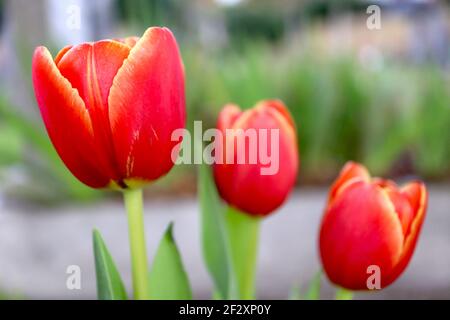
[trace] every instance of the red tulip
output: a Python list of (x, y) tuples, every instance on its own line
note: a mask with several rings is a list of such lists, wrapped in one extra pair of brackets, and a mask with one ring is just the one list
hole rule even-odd
[(169, 171), (173, 165), (171, 157), (172, 148), (180, 142), (171, 141), (171, 134), (176, 129), (185, 127), (185, 104), (184, 71), (177, 44), (173, 34), (167, 28), (149, 28), (141, 38), (133, 37), (121, 40), (105, 40), (93, 43), (85, 43), (63, 48), (54, 60), (46, 47), (37, 47), (33, 57), (32, 75), (36, 98), (49, 136), (59, 155), (68, 168), (80, 181), (93, 188), (115, 187), (126, 188), (157, 179)]
[[(282, 102), (266, 100), (259, 103), (255, 108), (243, 112), (236, 105), (227, 105), (220, 113), (217, 126), (223, 136), (222, 140), (218, 141), (220, 146), (217, 150), (222, 153), (218, 155), (221, 163), (214, 164), (214, 174), (219, 193), (226, 202), (244, 212), (257, 216), (265, 216), (279, 207), (285, 200), (295, 184), (299, 164), (296, 131), (294, 123), (287, 109)], [(254, 129), (257, 139), (252, 142), (258, 142), (252, 146), (250, 140), (245, 142), (244, 150), (238, 150), (238, 136), (226, 135), (227, 128), (236, 133), (236, 129)], [(270, 154), (274, 163), (270, 164), (274, 170), (268, 170), (264, 172), (263, 168), (269, 169), (268, 162), (259, 157), (251, 163), (250, 154), (254, 150), (261, 156), (261, 152)], [(239, 162), (239, 154), (245, 150), (246, 161)], [(266, 144), (261, 140), (263, 131), (267, 132), (268, 139)], [(275, 130), (279, 133), (277, 139), (271, 135)]]
[(377, 267), (380, 273), (380, 288), (384, 288), (397, 279), (407, 266), (413, 254), (426, 213), (428, 195), (425, 186), (422, 182), (411, 182), (400, 188), (394, 182), (371, 177), (364, 166), (354, 163), (348, 163), (344, 168), (331, 189), (327, 206), (320, 230), (320, 253), (324, 269), (330, 280), (341, 287), (353, 290), (362, 290), (373, 289), (368, 287), (368, 279), (371, 275), (373, 266)]

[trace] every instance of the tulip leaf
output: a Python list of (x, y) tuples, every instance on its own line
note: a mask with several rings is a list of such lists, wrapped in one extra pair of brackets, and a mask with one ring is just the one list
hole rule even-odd
[(289, 294), (289, 300), (320, 300), (321, 283), (322, 271), (318, 271), (314, 276), (309, 285), (309, 286), (305, 292), (301, 290), (299, 285), (296, 285), (291, 288), (291, 290)]
[(119, 273), (109, 252), (100, 234), (97, 230), (94, 230), (93, 235), (94, 254), (96, 271), (97, 287), (98, 300), (127, 300), (127, 294)]
[(309, 288), (305, 296), (306, 300), (318, 300), (320, 299), (321, 285), (322, 271), (318, 271), (314, 277), (313, 278), (309, 286)]
[(289, 293), (288, 300), (301, 300), (302, 298), (301, 290), (299, 285), (296, 285), (292, 287)]
[(335, 296), (335, 300), (352, 300), (353, 298), (353, 292), (349, 290), (342, 288), (338, 287), (340, 288), (337, 288)]
[(229, 206), (226, 213), (226, 222), (228, 238), (231, 250), (232, 265), (238, 292), (238, 299), (252, 300), (255, 299), (255, 276), (257, 260), (260, 224), (261, 218), (252, 216), (233, 207)]
[(201, 235), (203, 255), (207, 268), (213, 280), (215, 287), (215, 298), (227, 299), (232, 297), (232, 265), (226, 227), (225, 214), (225, 209), (222, 204), (212, 177), (210, 167), (205, 164), (199, 166), (198, 192), (201, 211)]
[(150, 298), (156, 300), (188, 300), (192, 299), (192, 294), (189, 280), (184, 268), (180, 254), (173, 237), (173, 224), (171, 223), (162, 238), (151, 269), (149, 279), (149, 286)]

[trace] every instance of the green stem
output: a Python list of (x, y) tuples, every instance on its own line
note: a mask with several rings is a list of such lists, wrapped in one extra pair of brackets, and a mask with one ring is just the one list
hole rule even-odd
[(260, 219), (238, 211), (230, 206), (226, 215), (228, 238), (229, 239), (233, 270), (236, 276), (237, 298), (245, 300), (255, 299), (255, 277), (259, 236)]
[(338, 287), (336, 291), (335, 298), (335, 300), (352, 300), (353, 298), (353, 292), (349, 290), (339, 287)]
[(137, 300), (143, 300), (148, 299), (148, 271), (146, 245), (144, 228), (143, 205), (143, 196), (142, 189), (133, 189), (123, 191), (125, 205), (128, 217), (130, 246), (132, 269), (132, 274), (134, 297)]

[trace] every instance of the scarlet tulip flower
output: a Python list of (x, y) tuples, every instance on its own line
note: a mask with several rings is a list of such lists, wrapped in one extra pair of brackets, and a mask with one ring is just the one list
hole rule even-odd
[(107, 40), (70, 46), (62, 49), (54, 60), (46, 47), (38, 47), (33, 55), (32, 75), (36, 98), (49, 136), (59, 155), (68, 168), (80, 181), (93, 188), (118, 187), (124, 189), (141, 185), (144, 182), (153, 181), (168, 172), (173, 166), (171, 155), (172, 149), (179, 143), (171, 140), (171, 134), (176, 129), (185, 127), (185, 98), (184, 71), (177, 44), (173, 35), (168, 29), (154, 27), (147, 30), (141, 38), (133, 37), (121, 40)]
[[(227, 105), (221, 112), (218, 119), (217, 128), (223, 133), (223, 139), (219, 141), (221, 146), (218, 150), (223, 150), (219, 157), (223, 161), (214, 164), (214, 175), (217, 187), (222, 198), (231, 205), (245, 212), (255, 216), (265, 216), (277, 209), (285, 200), (295, 184), (299, 165), (299, 160), (295, 125), (287, 109), (282, 102), (275, 100), (267, 100), (259, 103), (252, 109), (242, 112), (237, 105)], [(268, 166), (258, 157), (257, 161), (251, 163), (249, 153), (252, 149), (260, 155), (268, 150), (260, 150), (267, 147), (272, 156), (272, 160), (278, 162), (277, 171), (265, 175), (261, 169)], [(235, 133), (237, 129), (241, 129), (245, 132), (249, 129), (256, 129), (258, 144), (252, 148), (249, 141), (245, 145), (245, 150), (238, 150), (239, 143), (237, 141), (239, 135), (227, 135), (227, 129)], [(269, 137), (266, 144), (262, 144), (260, 132), (265, 129)], [(271, 141), (271, 129), (278, 129), (279, 135), (277, 141)], [(241, 151), (245, 151), (246, 161), (239, 163), (238, 158)], [(232, 153), (231, 161), (227, 161)], [(275, 150), (280, 150), (276, 155)], [(235, 140), (230, 143), (230, 139)]]
[(331, 189), (327, 206), (320, 230), (320, 253), (324, 269), (330, 280), (341, 287), (352, 290), (368, 290), (367, 281), (371, 274), (369, 267), (373, 266), (378, 267), (380, 272), (381, 288), (386, 287), (398, 278), (407, 266), (413, 254), (426, 213), (428, 195), (425, 186), (422, 182), (411, 182), (399, 188), (393, 181), (371, 178), (366, 168), (359, 164), (350, 162), (344, 168)]

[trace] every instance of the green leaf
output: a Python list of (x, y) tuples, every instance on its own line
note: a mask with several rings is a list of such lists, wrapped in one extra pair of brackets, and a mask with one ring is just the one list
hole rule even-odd
[(299, 285), (295, 285), (293, 286), (292, 286), (290, 291), (289, 292), (288, 300), (300, 300), (302, 299), (302, 295), (300, 290), (300, 286)]
[(192, 294), (188, 278), (182, 263), (180, 254), (173, 237), (173, 224), (171, 223), (167, 229), (159, 245), (159, 248), (154, 260), (149, 279), (149, 284), (150, 298), (157, 300), (188, 300), (192, 299)]
[(94, 252), (97, 283), (97, 291), (98, 299), (103, 300), (127, 300), (127, 295), (122, 281), (112, 258), (100, 234), (97, 230), (94, 230), (93, 235)]
[(255, 299), (255, 277), (257, 260), (259, 236), (259, 230), (261, 218), (252, 216), (237, 209), (229, 206), (226, 215), (226, 219), (228, 235), (228, 239), (231, 250), (232, 264), (238, 291), (238, 299), (252, 300)]
[(353, 292), (349, 290), (340, 287), (336, 289), (335, 300), (352, 300), (353, 298)]
[(301, 290), (299, 285), (295, 285), (291, 288), (288, 299), (291, 300), (301, 300), (302, 298)]
[(211, 173), (210, 167), (205, 164), (199, 165), (199, 183), (198, 187), (201, 212), (201, 237), (204, 260), (215, 286), (215, 298), (220, 297), (223, 299), (227, 299), (231, 297), (232, 271), (232, 267), (228, 241), (227, 239), (225, 215), (224, 208), (218, 195)]
[(318, 271), (312, 280), (309, 287), (308, 291), (305, 296), (306, 300), (320, 300), (321, 284), (322, 271)]

